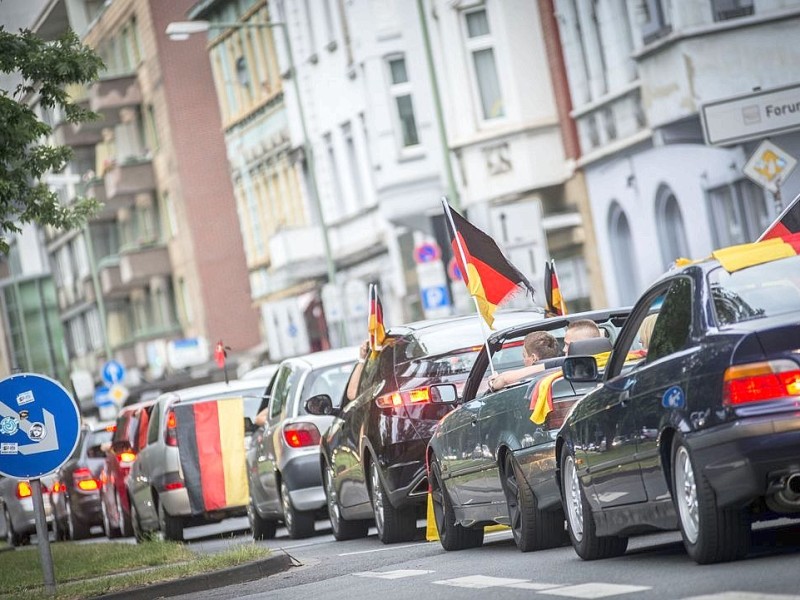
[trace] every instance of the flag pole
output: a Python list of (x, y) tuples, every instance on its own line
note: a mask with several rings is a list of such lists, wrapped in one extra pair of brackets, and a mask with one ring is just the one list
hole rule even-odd
[[(464, 270), (466, 271), (467, 265), (466, 257), (451, 215), (446, 195), (441, 197), (444, 211), (453, 234), (453, 238), (456, 243)], [(474, 295), (470, 294), (473, 300), (480, 323), (489, 362), (489, 364), (492, 375), (497, 374), (493, 364), (491, 351), (488, 344), (488, 339), (489, 333), (486, 329), (486, 324), (481, 314), (477, 299)], [(462, 274), (462, 279), (466, 284), (467, 280), (466, 272)]]
[(373, 283), (370, 283), (368, 287), (368, 343), (370, 347), (370, 351), (374, 351), (373, 344), (373, 336), (371, 328), (372, 315), (373, 305)]

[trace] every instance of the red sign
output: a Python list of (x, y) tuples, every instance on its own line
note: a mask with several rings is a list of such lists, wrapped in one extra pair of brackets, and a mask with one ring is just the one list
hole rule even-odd
[(414, 261), (418, 264), (430, 263), (440, 259), (441, 253), (439, 246), (434, 243), (426, 242), (414, 248)]
[(461, 281), (462, 277), (460, 269), (455, 258), (456, 257), (452, 257), (448, 263), (447, 270), (448, 275), (452, 281)]

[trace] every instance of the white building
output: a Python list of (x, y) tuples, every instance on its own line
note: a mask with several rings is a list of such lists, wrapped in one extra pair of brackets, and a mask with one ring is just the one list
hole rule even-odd
[[(800, 21), (800, 3), (796, 0), (606, 0), (599, 2), (555, 0), (582, 152), (579, 165), (585, 172), (606, 291), (610, 305), (630, 303), (679, 256), (703, 257), (716, 247), (755, 240), (775, 216), (774, 198), (744, 176), (742, 168), (761, 140), (713, 147), (704, 142), (700, 113), (703, 104), (753, 92), (794, 85), (800, 80), (800, 49), (787, 41), (796, 37)], [(770, 139), (788, 153), (800, 158), (800, 134), (776, 131)], [(785, 202), (800, 192), (800, 173), (796, 172), (782, 183)]]

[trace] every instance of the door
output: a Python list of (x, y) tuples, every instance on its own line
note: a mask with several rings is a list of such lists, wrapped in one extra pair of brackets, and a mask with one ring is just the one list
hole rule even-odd
[(478, 415), (484, 399), (475, 399), (465, 403), (446, 417), (446, 433), (442, 441), (441, 463), (442, 475), (446, 482), (447, 489), (451, 492), (452, 500), (459, 505), (469, 505), (479, 502), (480, 494), (473, 484), (474, 476), (479, 472), (482, 456), (478, 423)]

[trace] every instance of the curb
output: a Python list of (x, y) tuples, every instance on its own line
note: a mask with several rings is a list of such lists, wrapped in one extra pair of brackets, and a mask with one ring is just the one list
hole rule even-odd
[(235, 584), (249, 582), (282, 572), (296, 565), (296, 561), (290, 555), (283, 553), (265, 559), (226, 569), (196, 575), (176, 580), (160, 582), (144, 587), (131, 588), (96, 597), (105, 600), (150, 600), (158, 598), (195, 593)]

